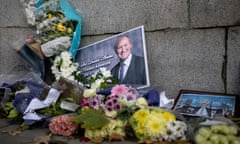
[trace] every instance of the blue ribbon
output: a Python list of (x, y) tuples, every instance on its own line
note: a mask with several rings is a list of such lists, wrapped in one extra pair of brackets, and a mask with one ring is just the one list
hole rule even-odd
[(81, 37), (81, 30), (82, 20), (81, 18), (72, 7), (67, 0), (60, 0), (60, 6), (62, 9), (65, 16), (69, 19), (76, 20), (78, 22), (75, 29), (72, 40), (72, 44), (69, 50), (69, 51), (71, 54), (73, 59), (75, 59), (75, 57), (77, 53), (78, 49), (80, 45)]

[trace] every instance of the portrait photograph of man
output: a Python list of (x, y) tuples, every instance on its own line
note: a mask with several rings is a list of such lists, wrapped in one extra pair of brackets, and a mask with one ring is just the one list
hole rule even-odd
[(104, 67), (111, 72), (112, 76), (120, 82), (118, 83), (131, 85), (134, 87), (138, 88), (142, 87), (146, 87), (150, 85), (148, 70), (147, 56), (146, 51), (145, 44), (144, 29), (143, 25), (118, 34), (95, 43), (81, 48), (79, 48), (77, 55), (76, 60), (79, 64), (79, 69), (82, 73), (86, 75), (90, 75), (96, 73), (100, 68)]
[(132, 53), (133, 46), (130, 38), (126, 35), (123, 35), (118, 37), (114, 46), (114, 49), (116, 53), (119, 58), (119, 63), (112, 68), (111, 71), (112, 74), (114, 78), (118, 79), (120, 82), (120, 83), (129, 84), (140, 84), (145, 85), (147, 84), (144, 57), (138, 56)]

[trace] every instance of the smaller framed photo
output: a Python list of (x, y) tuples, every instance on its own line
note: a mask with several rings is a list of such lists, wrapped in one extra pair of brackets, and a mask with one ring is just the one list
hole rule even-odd
[(233, 94), (229, 94), (217, 93), (201, 91), (187, 90), (180, 90), (180, 91), (175, 102), (173, 108), (173, 110), (180, 113), (184, 115), (195, 116), (210, 118), (213, 118), (217, 116), (232, 116), (236, 115), (236, 104), (238, 96)]

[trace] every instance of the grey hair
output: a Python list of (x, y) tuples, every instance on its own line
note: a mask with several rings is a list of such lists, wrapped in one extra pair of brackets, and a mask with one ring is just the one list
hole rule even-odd
[(118, 36), (116, 41), (115, 42), (114, 46), (114, 50), (117, 54), (117, 49), (120, 41), (124, 38), (127, 38), (129, 41), (131, 45), (132, 43), (132, 41), (128, 35), (122, 35)]

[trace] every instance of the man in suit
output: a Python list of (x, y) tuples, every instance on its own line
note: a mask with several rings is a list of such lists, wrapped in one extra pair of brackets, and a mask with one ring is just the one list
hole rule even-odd
[(146, 83), (146, 75), (144, 58), (136, 55), (132, 54), (132, 43), (128, 36), (120, 36), (117, 40), (114, 46), (115, 51), (119, 58), (119, 63), (112, 68), (111, 72), (114, 78), (119, 80), (121, 82), (119, 83), (134, 85), (145, 85)]

